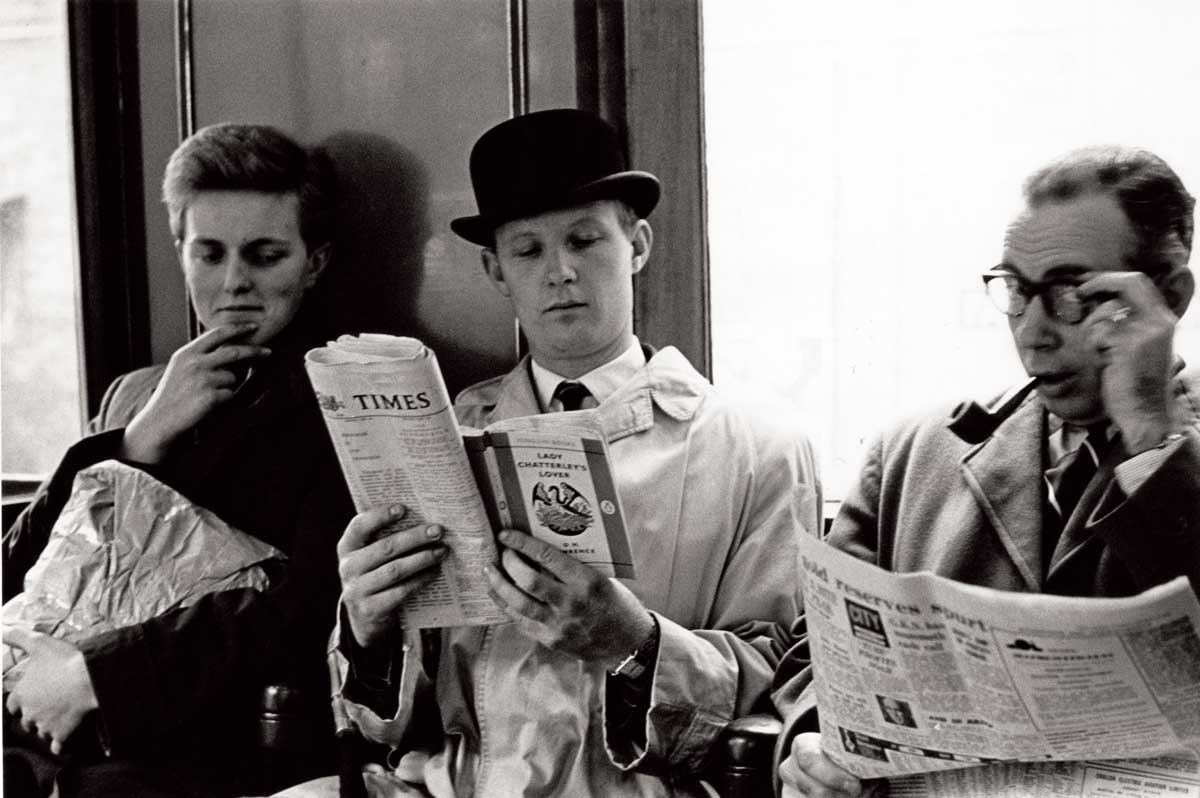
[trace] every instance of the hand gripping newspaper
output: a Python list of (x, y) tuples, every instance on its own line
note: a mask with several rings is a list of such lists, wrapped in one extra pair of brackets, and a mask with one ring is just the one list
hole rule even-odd
[(591, 410), (508, 419), (482, 431), (459, 429), (435, 354), (417, 339), (375, 334), (347, 336), (306, 353), (306, 367), (357, 510), (402, 503), (409, 510), (396, 527), (425, 523), (441, 524), (449, 552), (435, 580), (405, 600), (402, 623), (406, 629), (506, 623), (509, 618), (489, 599), (485, 565), (499, 561), (493, 532), (500, 527), (516, 528), (545, 540), (608, 576), (633, 577), (632, 556), (608, 460), (605, 440)]
[(928, 573), (893, 574), (857, 559), (815, 539), (801, 536), (804, 602), (812, 654), (823, 749), (836, 763), (861, 778), (889, 777), (891, 796), (1200, 796), (1200, 604), (1184, 576), (1129, 598), (1076, 598), (1000, 591), (961, 583)]

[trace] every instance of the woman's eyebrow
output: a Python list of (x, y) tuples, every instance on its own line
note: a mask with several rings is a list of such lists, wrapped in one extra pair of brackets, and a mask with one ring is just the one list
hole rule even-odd
[(216, 246), (223, 246), (225, 245), (223, 241), (219, 239), (207, 237), (193, 237), (185, 240), (185, 245)]
[(285, 239), (278, 238), (267, 236), (263, 236), (241, 244), (240, 249), (247, 250), (275, 247), (290, 248), (292, 243)]

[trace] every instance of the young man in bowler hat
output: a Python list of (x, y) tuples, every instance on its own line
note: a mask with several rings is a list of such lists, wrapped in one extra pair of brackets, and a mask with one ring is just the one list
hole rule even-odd
[(439, 630), (422, 638), (395, 626), (396, 609), (442, 556), (439, 528), (420, 526), (374, 539), (404, 509), (386, 508), (361, 514), (348, 527), (339, 545), (347, 626), (341, 636), (351, 672), (344, 691), (351, 713), (368, 736), (394, 748), (388, 773), (367, 776), (376, 794), (519, 796), (702, 795), (697, 776), (727, 722), (762, 707), (798, 607), (797, 536), (818, 533), (821, 517), (818, 473), (808, 441), (731, 407), (675, 348), (655, 350), (639, 342), (632, 330), (633, 275), (646, 266), (654, 237), (646, 217), (659, 199), (659, 181), (648, 173), (627, 170), (615, 131), (599, 117), (576, 110), (552, 110), (508, 120), (482, 135), (471, 154), (471, 174), (480, 214), (452, 221), (454, 232), (482, 247), (483, 269), (500, 294), (513, 304), (531, 353), (506, 375), (469, 387), (455, 402), (461, 421), (478, 427), (510, 417), (589, 407), (606, 434), (631, 537), (637, 579), (610, 579), (527, 534), (502, 531), (500, 564), (489, 572), (493, 600), (513, 619), (507, 625)]

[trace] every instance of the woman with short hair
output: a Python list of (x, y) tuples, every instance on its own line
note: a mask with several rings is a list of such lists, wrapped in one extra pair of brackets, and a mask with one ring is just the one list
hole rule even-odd
[(6, 731), (19, 730), (24, 744), (17, 750), (11, 732), (5, 746), (6, 791), (22, 775), (46, 795), (56, 776), (61, 796), (235, 795), (248, 790), (246, 775), (255, 767), (254, 720), (263, 684), (280, 680), (309, 686), (319, 696), (328, 689), (323, 657), (338, 593), (336, 541), (354, 511), (303, 366), (303, 352), (327, 338), (313, 323), (309, 304), (330, 257), (332, 178), (326, 158), (267, 126), (222, 124), (202, 129), (181, 144), (167, 165), (162, 189), (188, 291), (203, 333), (174, 352), (167, 364), (143, 368), (119, 377), (106, 393), (88, 436), (70, 448), (56, 471), (4, 538), (4, 578), (10, 593), (43, 549), (79, 469), (113, 457), (138, 467), (235, 527), (283, 551), (289, 560), (275, 569), (268, 590), (239, 589), (210, 594), (191, 606), (88, 639), (79, 646), (34, 633), (5, 636), (28, 655), (25, 674), (6, 698)]

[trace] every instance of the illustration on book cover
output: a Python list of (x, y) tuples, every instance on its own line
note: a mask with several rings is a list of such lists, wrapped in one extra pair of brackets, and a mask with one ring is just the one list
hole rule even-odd
[(580, 534), (593, 524), (593, 512), (590, 504), (583, 494), (567, 481), (557, 484), (551, 483), (547, 488), (546, 483), (539, 481), (535, 486), (532, 493), (532, 502), (538, 522), (543, 526), (560, 535), (573, 536)]

